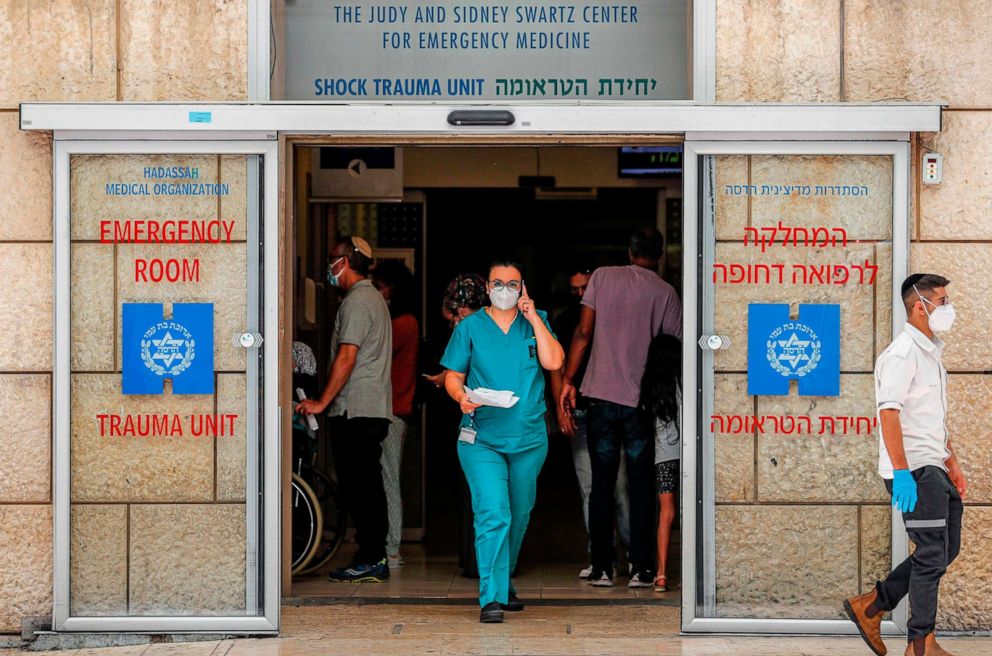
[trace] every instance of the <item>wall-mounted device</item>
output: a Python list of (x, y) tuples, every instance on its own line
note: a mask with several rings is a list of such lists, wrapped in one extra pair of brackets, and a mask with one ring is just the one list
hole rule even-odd
[(942, 180), (942, 154), (931, 152), (925, 152), (922, 157), (921, 174), (923, 184), (939, 184)]
[(318, 147), (311, 150), (311, 198), (322, 200), (356, 200), (401, 201), (403, 196), (403, 152), (401, 148), (389, 147)]

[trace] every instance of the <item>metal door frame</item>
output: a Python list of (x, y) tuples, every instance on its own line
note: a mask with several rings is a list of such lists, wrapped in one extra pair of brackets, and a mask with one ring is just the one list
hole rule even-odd
[[(53, 493), (54, 593), (53, 628), (58, 631), (80, 631), (269, 633), (278, 631), (280, 604), (280, 452), (278, 406), (279, 337), (278, 330), (278, 243), (278, 150), (276, 141), (245, 141), (63, 140), (56, 133), (53, 162), (54, 198), (54, 285), (53, 456)], [(262, 404), (263, 425), (246, 420), (246, 446), (257, 445), (246, 450), (246, 609), (258, 608), (258, 595), (262, 595), (261, 615), (243, 616), (74, 617), (70, 615), (70, 477), (71, 340), (70, 279), (70, 157), (83, 154), (171, 154), (258, 155), (262, 163), (262, 180), (249, 162), (248, 188), (249, 202), (249, 249), (253, 225), (262, 245), (261, 263), (257, 257), (249, 257), (247, 330), (263, 334), (262, 372), (250, 357), (245, 377), (257, 385), (259, 372), (263, 375)], [(260, 290), (263, 304), (260, 312), (252, 312), (252, 304), (256, 308)], [(260, 204), (253, 204), (250, 198), (261, 196)]]
[[(703, 261), (702, 240), (715, 239), (713, 226), (701, 220), (700, 207), (711, 200), (703, 197), (701, 162), (706, 155), (870, 155), (891, 157), (893, 165), (892, 210), (892, 235), (893, 265), (891, 295), (893, 337), (906, 321), (899, 288), (908, 268), (909, 250), (910, 147), (907, 134), (903, 139), (887, 141), (760, 141), (686, 140), (684, 145), (683, 220), (688, 225), (689, 217), (696, 217), (697, 230), (684, 230), (683, 249), (684, 302), (683, 345), (683, 388), (688, 390), (683, 400), (685, 423), (682, 462), (682, 631), (688, 633), (774, 633), (857, 634), (854, 623), (843, 620), (720, 618), (697, 616), (697, 574), (702, 570), (705, 590), (715, 593), (714, 463), (715, 455), (713, 436), (707, 431), (698, 436), (697, 428), (708, 424), (698, 420), (707, 409), (697, 407), (697, 393), (708, 385), (712, 389), (713, 351), (702, 351), (696, 341), (700, 333), (707, 331), (706, 318), (714, 316), (712, 288), (699, 273), (709, 271), (712, 263)], [(899, 513), (892, 512), (892, 564), (897, 566), (908, 554), (908, 541)], [(892, 635), (905, 633), (907, 610), (905, 600), (892, 612), (892, 620), (882, 622), (883, 633)], [(699, 562), (697, 551), (700, 547), (706, 562)]]

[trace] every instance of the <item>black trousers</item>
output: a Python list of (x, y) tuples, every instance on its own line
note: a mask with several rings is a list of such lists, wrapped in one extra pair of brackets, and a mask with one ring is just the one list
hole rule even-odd
[(388, 512), (381, 467), (382, 443), (388, 432), (389, 420), (377, 418), (349, 418), (345, 415), (330, 419), (329, 425), (335, 464), (341, 495), (356, 530), (356, 541), (359, 547), (354, 559), (356, 563), (376, 564), (386, 557), (386, 543), (388, 528)]
[(614, 535), (615, 505), (614, 496), (619, 467), (620, 449), (625, 450), (630, 506), (630, 534), (629, 559), (635, 570), (654, 570), (655, 521), (656, 517), (654, 486), (654, 436), (647, 421), (638, 409), (600, 400), (589, 400), (587, 415), (587, 443), (591, 461), (592, 485), (589, 500), (589, 526), (593, 567), (611, 573), (615, 558)]
[[(918, 488), (918, 501), (914, 511), (902, 514), (908, 534), (916, 547), (914, 553), (894, 569), (885, 580), (876, 585), (882, 610), (892, 610), (909, 593), (910, 617), (907, 626), (907, 636), (909, 640), (923, 637), (935, 630), (939, 583), (947, 568), (960, 552), (963, 505), (959, 493), (944, 470), (935, 466), (927, 466), (911, 471)], [(892, 480), (885, 480), (886, 488), (892, 494)]]

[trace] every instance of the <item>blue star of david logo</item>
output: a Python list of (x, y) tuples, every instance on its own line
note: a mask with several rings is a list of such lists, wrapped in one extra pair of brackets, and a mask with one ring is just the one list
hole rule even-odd
[(165, 378), (171, 379), (173, 394), (210, 394), (214, 393), (213, 314), (213, 303), (173, 303), (172, 318), (165, 318), (163, 303), (122, 303), (122, 393), (127, 394), (163, 394)]
[(799, 317), (791, 318), (789, 304), (748, 304), (748, 394), (753, 395), (789, 395), (790, 381), (797, 380), (800, 396), (839, 396), (840, 372), (840, 306), (836, 304), (799, 304)]

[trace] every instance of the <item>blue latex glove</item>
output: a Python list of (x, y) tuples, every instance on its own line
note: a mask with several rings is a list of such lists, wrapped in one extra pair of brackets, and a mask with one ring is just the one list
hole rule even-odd
[(892, 500), (892, 504), (903, 513), (910, 512), (914, 510), (918, 500), (917, 484), (909, 470), (895, 470), (893, 479)]

